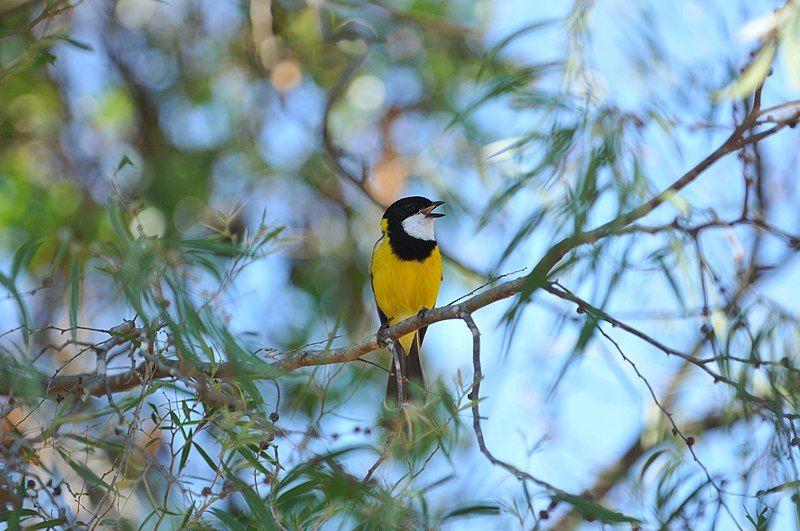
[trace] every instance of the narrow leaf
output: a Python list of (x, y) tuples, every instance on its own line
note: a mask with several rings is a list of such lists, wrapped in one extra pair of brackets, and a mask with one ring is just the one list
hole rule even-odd
[(500, 509), (497, 505), (489, 503), (476, 503), (478, 504), (461, 505), (449, 511), (443, 515), (442, 522), (452, 519), (474, 516), (487, 515), (496, 515), (500, 513)]
[(119, 172), (124, 168), (129, 165), (132, 166), (134, 165), (130, 158), (126, 155), (124, 155), (121, 159), (116, 168), (115, 173)]
[(99, 486), (109, 491), (114, 491), (113, 487), (104, 481), (85, 465), (74, 460), (67, 455), (60, 447), (56, 449), (61, 456), (78, 475), (93, 486)]
[(41, 238), (37, 238), (29, 241), (20, 246), (12, 259), (11, 278), (14, 279), (19, 275), (20, 271), (27, 268), (36, 252), (45, 240)]
[(714, 98), (716, 101), (738, 99), (746, 96), (753, 92), (764, 80), (769, 72), (776, 53), (776, 46), (774, 42), (770, 41), (763, 46), (755, 58), (740, 76), (726, 87), (715, 93)]
[(70, 278), (70, 303), (69, 314), (71, 333), (71, 335), (74, 342), (77, 338), (78, 314), (80, 303), (81, 292), (80, 265), (79, 258), (75, 257), (72, 262)]
[(619, 512), (613, 511), (598, 504), (590, 501), (582, 497), (564, 493), (555, 496), (556, 499), (568, 503), (585, 516), (595, 517), (595, 519), (605, 523), (622, 523), (626, 522), (635, 523), (640, 523), (639, 519), (624, 514)]

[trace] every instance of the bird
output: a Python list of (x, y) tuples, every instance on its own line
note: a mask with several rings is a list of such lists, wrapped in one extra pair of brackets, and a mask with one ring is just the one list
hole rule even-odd
[[(381, 331), (404, 320), (433, 308), (436, 302), (443, 277), (442, 258), (435, 236), (434, 221), (445, 215), (433, 211), (445, 202), (418, 196), (400, 198), (387, 208), (381, 220), (381, 235), (373, 249), (370, 266), (370, 280), (381, 324)], [(393, 341), (400, 362), (401, 388), (398, 392), (394, 361), (390, 361), (385, 404), (392, 406), (396, 404), (399, 396), (401, 403), (424, 403), (427, 394), (420, 356), (420, 349), (427, 326)]]

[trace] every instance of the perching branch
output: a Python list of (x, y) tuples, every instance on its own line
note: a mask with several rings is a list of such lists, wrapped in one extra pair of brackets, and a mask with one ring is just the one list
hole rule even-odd
[[(193, 372), (207, 376), (225, 379), (236, 375), (237, 371), (231, 363), (225, 362), (212, 365), (207, 363), (195, 364), (153, 357), (133, 369), (102, 377), (96, 373), (73, 375), (60, 375), (52, 378), (42, 377), (42, 387), (51, 395), (67, 393), (97, 396), (125, 391), (139, 386), (145, 373), (155, 380), (177, 377), (191, 377)], [(460, 303), (433, 309), (404, 321), (385, 330), (385, 340), (396, 339), (429, 325), (445, 320), (462, 319), (463, 313), (470, 313), (496, 302), (513, 296), (521, 291), (525, 280), (524, 276), (491, 288)], [(292, 371), (302, 367), (324, 365), (354, 361), (365, 355), (381, 348), (377, 335), (365, 341), (351, 346), (325, 349), (307, 349), (296, 352), (260, 367), (264, 375), (250, 374), (255, 378), (262, 377), (266, 379), (274, 378), (276, 373)], [(126, 335), (114, 339), (118, 341), (141, 336), (145, 331), (139, 327), (126, 330)], [(7, 382), (1, 382), (0, 394), (8, 394)]]

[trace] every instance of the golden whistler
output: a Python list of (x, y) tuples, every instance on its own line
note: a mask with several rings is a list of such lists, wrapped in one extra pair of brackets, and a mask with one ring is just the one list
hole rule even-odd
[[(382, 235), (374, 247), (370, 269), (371, 283), (382, 327), (390, 326), (435, 306), (442, 279), (442, 262), (434, 231), (434, 221), (445, 214), (432, 212), (443, 202), (416, 196), (400, 199), (387, 208), (381, 221)], [(394, 342), (399, 355), (402, 387), (399, 394), (402, 401), (425, 397), (425, 383), (420, 357), (420, 348), (427, 328), (423, 328)], [(398, 397), (397, 380), (394, 363), (390, 363), (390, 371), (387, 386), (387, 403), (396, 402)]]

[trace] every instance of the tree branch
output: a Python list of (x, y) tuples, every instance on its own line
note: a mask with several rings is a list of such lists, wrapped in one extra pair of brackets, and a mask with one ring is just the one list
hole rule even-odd
[[(154, 379), (189, 377), (194, 373), (220, 378), (228, 378), (237, 375), (237, 365), (227, 362), (212, 365), (207, 363), (195, 364), (167, 359), (153, 358), (132, 369), (119, 373), (102, 377), (94, 373), (75, 375), (61, 375), (51, 378), (41, 377), (42, 388), (50, 395), (62, 393), (76, 393), (82, 395), (100, 396), (105, 394), (122, 392), (139, 386), (145, 374)], [(460, 303), (433, 309), (405, 320), (385, 330), (383, 338), (387, 340), (396, 339), (436, 322), (463, 318), (463, 314), (470, 313), (496, 302), (513, 296), (521, 291), (525, 277), (521, 277), (491, 288)], [(286, 372), (309, 366), (315, 366), (354, 361), (367, 354), (382, 348), (376, 335), (363, 342), (344, 347), (324, 349), (306, 349), (276, 360), (265, 366), (252, 367), (263, 374), (250, 374), (251, 377), (269, 379), (274, 378), (276, 372)], [(7, 382), (0, 382), (0, 394), (8, 394)], [(135, 328), (129, 331), (130, 336), (139, 335), (145, 331)]]

